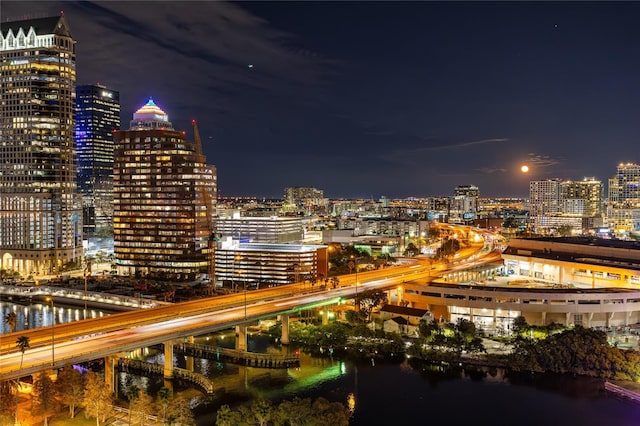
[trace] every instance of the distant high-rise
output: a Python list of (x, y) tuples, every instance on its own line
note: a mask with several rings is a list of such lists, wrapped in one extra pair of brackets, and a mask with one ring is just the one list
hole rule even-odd
[(530, 217), (543, 216), (551, 214), (556, 214), (560, 212), (561, 205), (560, 198), (560, 189), (561, 179), (545, 179), (547, 180), (533, 181), (530, 182)]
[(618, 165), (616, 174), (609, 179), (608, 195), (607, 218), (609, 222), (609, 227), (614, 229), (619, 234), (623, 234), (640, 231), (640, 165), (629, 163)]
[(565, 181), (561, 182), (560, 187), (561, 209), (562, 213), (569, 214), (587, 216), (598, 216), (603, 214), (603, 186), (601, 182), (593, 178), (585, 178), (581, 181)]
[(327, 201), (324, 197), (323, 191), (312, 187), (285, 187), (284, 197), (285, 205), (283, 209), (284, 210), (303, 212), (307, 215), (316, 214), (321, 212), (326, 213)]
[(65, 16), (0, 23), (0, 268), (18, 270), (24, 274), (53, 273), (64, 264), (82, 261), (82, 215), (80, 198), (77, 192), (74, 134), (74, 107), (76, 71), (75, 64), (75, 44)]
[(150, 99), (146, 104), (135, 113), (129, 130), (115, 132), (114, 180), (114, 249), (118, 271), (126, 274), (176, 279), (193, 279), (201, 272), (207, 272), (208, 261), (207, 256), (208, 242), (212, 231), (211, 216), (215, 199), (215, 168), (206, 165), (205, 155), (199, 154), (195, 143), (187, 141), (185, 133), (174, 130), (168, 116)]
[(475, 219), (479, 205), (479, 188), (474, 185), (458, 185), (454, 191), (454, 197), (450, 200), (449, 213), (449, 222), (463, 223), (465, 221)]
[(324, 197), (323, 191), (312, 187), (287, 187), (285, 190), (285, 201), (289, 204), (295, 205), (301, 208), (305, 207), (305, 205), (317, 205), (322, 204)]
[(85, 236), (92, 236), (105, 230), (110, 232), (113, 226), (113, 181), (114, 149), (113, 132), (120, 127), (120, 111), (119, 92), (110, 90), (104, 86), (97, 84), (80, 86), (76, 87), (76, 120), (77, 184), (83, 200), (83, 232)]

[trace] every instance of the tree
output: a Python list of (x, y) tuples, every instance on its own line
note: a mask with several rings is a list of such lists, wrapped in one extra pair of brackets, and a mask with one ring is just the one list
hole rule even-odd
[(330, 402), (324, 398), (320, 397), (313, 402), (312, 411), (314, 412), (313, 419), (318, 426), (324, 425), (343, 426), (348, 426), (349, 422), (350, 413), (347, 407), (338, 402)]
[(129, 420), (129, 424), (131, 424), (132, 420), (133, 405), (134, 405), (135, 400), (139, 397), (140, 391), (140, 390), (136, 385), (130, 384), (131, 385), (127, 386), (124, 393), (129, 403), (129, 417), (128, 415)]
[(529, 330), (529, 326), (524, 316), (517, 316), (513, 321), (512, 327), (513, 331), (516, 335), (519, 335)]
[(137, 396), (130, 405), (130, 409), (133, 413), (134, 422), (140, 425), (144, 425), (147, 417), (153, 414), (153, 400), (151, 396), (147, 394), (144, 390), (140, 390)]
[(10, 332), (14, 332), (16, 328), (17, 324), (17, 316), (15, 312), (11, 311), (4, 316), (4, 321), (7, 325), (9, 328)]
[(84, 394), (84, 399), (83, 403), (85, 407), (85, 414), (96, 418), (96, 426), (100, 426), (101, 420), (104, 424), (106, 418), (111, 414), (112, 395), (110, 388), (99, 375), (93, 372), (88, 372), (86, 375), (86, 382)]
[(16, 347), (20, 350), (21, 354), (21, 358), (20, 369), (22, 369), (24, 354), (26, 350), (30, 348), (30, 341), (29, 337), (25, 336), (20, 336), (16, 341)]
[(188, 399), (182, 396), (171, 399), (167, 412), (167, 424), (178, 426), (191, 426), (195, 425), (195, 420), (192, 412), (190, 408), (190, 403)]
[(272, 416), (273, 408), (271, 402), (263, 399), (259, 399), (253, 401), (251, 405), (251, 412), (256, 422), (260, 426), (266, 426), (270, 420)]
[(157, 394), (157, 398), (158, 410), (161, 414), (162, 419), (164, 424), (166, 424), (167, 414), (167, 410), (169, 406), (171, 400), (173, 396), (171, 389), (166, 387), (162, 387)]
[(356, 298), (356, 305), (360, 307), (360, 310), (369, 322), (370, 321), (371, 311), (376, 307), (383, 304), (387, 302), (387, 296), (384, 291), (374, 290), (366, 290), (359, 293)]
[(72, 419), (75, 417), (75, 407), (82, 404), (84, 397), (84, 377), (79, 371), (71, 367), (65, 367), (58, 375), (55, 385), (59, 397), (63, 404), (67, 405), (69, 408), (69, 414)]
[(6, 417), (13, 416), (14, 418), (14, 424), (19, 424), (18, 417), (18, 397), (20, 388), (20, 384), (18, 380), (9, 380), (0, 382), (0, 424), (9, 424), (10, 420), (4, 421)]
[(404, 255), (408, 257), (412, 257), (417, 255), (418, 253), (419, 255), (419, 250), (415, 245), (414, 243), (409, 243), (406, 247), (405, 252), (404, 250)]
[(216, 426), (235, 426), (241, 424), (241, 418), (239, 413), (230, 409), (229, 405), (222, 405), (218, 410), (216, 416)]
[(44, 426), (48, 426), (48, 417), (52, 414), (54, 414), (57, 408), (57, 401), (55, 397), (55, 387), (53, 382), (47, 374), (43, 373), (39, 373), (36, 377), (33, 384), (31, 399), (32, 407), (32, 414), (44, 416)]

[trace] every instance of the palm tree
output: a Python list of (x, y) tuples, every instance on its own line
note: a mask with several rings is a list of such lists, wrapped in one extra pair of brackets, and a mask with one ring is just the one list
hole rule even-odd
[(7, 313), (4, 318), (4, 322), (9, 326), (10, 332), (14, 332), (17, 325), (17, 316), (15, 312), (11, 311), (12, 312)]
[(29, 337), (25, 336), (20, 336), (16, 341), (16, 345), (17, 347), (20, 351), (22, 355), (21, 356), (21, 360), (20, 369), (22, 368), (23, 360), (25, 351), (30, 348), (30, 341)]

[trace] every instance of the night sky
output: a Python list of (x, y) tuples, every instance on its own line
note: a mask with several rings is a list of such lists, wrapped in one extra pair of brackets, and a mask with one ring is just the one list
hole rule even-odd
[[(591, 175), (606, 183), (620, 162), (639, 162), (640, 104), (640, 3), (376, 2), (257, 2), (13, 2), (0, 0), (0, 21), (57, 15), (63, 9), (77, 43), (77, 84), (101, 83), (121, 93), (122, 127), (127, 128), (133, 112), (151, 98), (167, 112), (176, 129), (191, 132), (190, 120), (197, 118), (208, 162), (217, 166), (220, 194), (281, 198), (286, 186), (313, 186), (324, 190), (327, 197), (392, 197), (452, 195), (456, 185), (476, 184), (483, 196), (527, 196), (529, 180), (547, 178), (580, 179)], [(530, 165), (529, 175), (518, 172), (521, 163)]]

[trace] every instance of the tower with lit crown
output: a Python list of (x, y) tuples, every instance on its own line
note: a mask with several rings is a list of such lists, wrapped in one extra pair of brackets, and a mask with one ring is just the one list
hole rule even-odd
[(118, 271), (125, 274), (184, 280), (194, 279), (200, 273), (207, 272), (207, 245), (211, 231), (209, 221), (215, 196), (215, 168), (207, 166), (204, 155), (198, 153), (195, 143), (187, 141), (185, 132), (175, 131), (167, 115), (151, 99), (135, 113), (129, 130), (115, 132), (114, 178), (114, 249)]
[(76, 189), (76, 171), (74, 138), (75, 58), (75, 44), (65, 16), (0, 23), (0, 160), (0, 269), (9, 269), (25, 274), (40, 274), (58, 272), (63, 265), (82, 262), (82, 219), (80, 199)]

